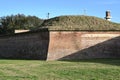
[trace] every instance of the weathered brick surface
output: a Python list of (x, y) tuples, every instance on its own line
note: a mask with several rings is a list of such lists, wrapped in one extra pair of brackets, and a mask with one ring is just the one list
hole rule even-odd
[(120, 58), (120, 32), (89, 32), (71, 31), (49, 31), (51, 32), (45, 31), (39, 32), (27, 33), (14, 35), (12, 36), (6, 36), (0, 37), (0, 59), (7, 59), (5, 58), (12, 59), (30, 59), (51, 60), (55, 60), (72, 59), (80, 59), (99, 58)]
[(48, 53), (48, 57), (47, 60), (55, 60), (72, 59), (81, 59), (98, 58), (120, 58), (120, 32), (88, 32), (72, 31), (64, 31), (60, 32), (54, 31), (52, 32), (51, 30), (50, 35), (50, 41)]
[(45, 60), (47, 58), (47, 54), (49, 42), (49, 32), (35, 32), (33, 33), (29, 33), (19, 34), (11, 36), (6, 36), (0, 37), (0, 59), (5, 59), (3, 58), (7, 59), (5, 58), (10, 59), (36, 59)]

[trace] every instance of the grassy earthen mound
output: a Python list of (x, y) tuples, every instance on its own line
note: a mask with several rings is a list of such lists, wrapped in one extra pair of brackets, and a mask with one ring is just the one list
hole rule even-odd
[(84, 16), (80, 15), (82, 16), (62, 16), (56, 17), (46, 20), (44, 20), (44, 21), (40, 27), (46, 27), (50, 30), (107, 30), (109, 31), (120, 30), (120, 24), (108, 21), (101, 18), (90, 16)]

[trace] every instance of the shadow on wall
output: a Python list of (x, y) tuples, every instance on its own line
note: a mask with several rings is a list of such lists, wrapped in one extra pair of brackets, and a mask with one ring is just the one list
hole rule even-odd
[[(112, 39), (111, 39), (95, 45), (85, 49), (79, 51), (71, 54), (71, 55), (66, 56), (59, 59), (60, 60), (67, 60), (70, 61), (68, 60), (72, 61), (70, 60), (76, 61), (80, 61), (82, 59), (92, 59), (103, 58), (101, 59), (105, 58), (116, 58), (114, 59), (119, 58), (120, 60), (120, 37), (116, 37)], [(95, 60), (90, 60), (91, 62)], [(100, 63), (106, 63), (104, 62), (100, 61), (102, 62)], [(111, 60), (113, 59), (109, 59)], [(96, 62), (98, 62), (97, 60)]]
[(24, 59), (28, 60), (26, 59), (33, 60), (46, 60), (47, 58), (48, 49), (49, 43), (49, 33), (48, 29), (43, 29), (45, 30), (41, 30), (30, 32), (22, 33), (9, 36), (1, 36), (0, 39), (0, 59)]

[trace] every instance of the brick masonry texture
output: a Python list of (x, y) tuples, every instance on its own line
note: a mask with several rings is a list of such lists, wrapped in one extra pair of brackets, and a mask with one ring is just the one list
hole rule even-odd
[(76, 59), (74, 60), (83, 59), (100, 58), (120, 58), (120, 32), (88, 32), (72, 31), (60, 31), (62, 32), (52, 31), (54, 32), (50, 32), (50, 40), (48, 54), (47, 60), (71, 60)]
[(39, 31), (35, 32), (30, 32), (18, 34), (10, 36), (1, 36), (0, 39), (0, 59), (30, 59), (47, 60), (76, 60), (81, 59), (106, 58), (120, 58), (120, 32), (97, 32), (79, 31)]
[(0, 37), (0, 58), (3, 59), (33, 59), (46, 60), (47, 56), (48, 47), (49, 43), (49, 33), (47, 32), (34, 32), (32, 33), (16, 34), (17, 35), (10, 36), (6, 36)]

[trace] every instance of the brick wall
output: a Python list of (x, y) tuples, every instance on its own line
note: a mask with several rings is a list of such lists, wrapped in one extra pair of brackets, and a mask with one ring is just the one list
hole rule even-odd
[(55, 31), (51, 31), (50, 34), (50, 43), (49, 45), (48, 56), (47, 60), (61, 60), (68, 59), (66, 60), (77, 59), (82, 59), (99, 58), (120, 58), (120, 32), (88, 32), (72, 31), (63, 31), (59, 32)]
[(0, 59), (35, 59), (46, 60), (48, 51), (49, 39), (49, 32), (45, 31), (46, 32), (41, 31), (43, 32), (34, 32), (26, 33), (18, 34), (10, 36), (4, 36), (0, 37)]
[(81, 59), (100, 58), (120, 58), (120, 32), (93, 32), (69, 31), (38, 31), (36, 32), (30, 32), (18, 34), (10, 36), (1, 36), (0, 39), (0, 59), (28, 59), (51, 60), (62, 60), (67, 59), (65, 60), (77, 59)]

